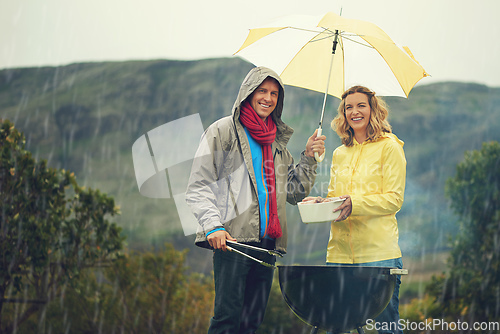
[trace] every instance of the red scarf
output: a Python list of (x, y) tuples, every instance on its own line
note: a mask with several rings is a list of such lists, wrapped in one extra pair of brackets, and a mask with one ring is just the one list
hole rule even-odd
[(263, 147), (263, 159), (264, 173), (267, 185), (270, 203), (269, 223), (267, 229), (267, 234), (272, 238), (278, 238), (282, 236), (282, 232), (277, 212), (277, 205), (275, 185), (275, 175), (274, 164), (271, 146), (275, 139), (276, 133), (276, 125), (270, 116), (267, 117), (265, 122), (258, 116), (248, 101), (246, 101), (241, 105), (240, 121), (248, 130), (253, 139)]

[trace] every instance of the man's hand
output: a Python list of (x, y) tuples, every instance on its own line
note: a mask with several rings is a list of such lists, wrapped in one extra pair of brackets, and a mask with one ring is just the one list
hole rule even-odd
[(226, 231), (222, 230), (211, 233), (207, 238), (207, 240), (210, 245), (213, 249), (220, 249), (224, 251), (226, 251), (227, 250), (226, 245), (226, 240), (237, 241)]
[(314, 133), (311, 137), (309, 137), (307, 142), (306, 145), (305, 155), (310, 157), (314, 157), (314, 153), (317, 152), (320, 157), (325, 151), (325, 145), (324, 141), (326, 140), (326, 136), (322, 135), (322, 136), (317, 137), (317, 133), (318, 129), (316, 129)]

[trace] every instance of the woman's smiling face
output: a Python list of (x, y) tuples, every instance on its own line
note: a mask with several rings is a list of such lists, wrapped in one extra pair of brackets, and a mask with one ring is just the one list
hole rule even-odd
[(354, 131), (355, 137), (358, 142), (361, 143), (366, 139), (366, 130), (370, 120), (371, 109), (368, 100), (368, 95), (361, 93), (357, 92), (347, 96), (345, 100), (345, 116), (348, 123)]

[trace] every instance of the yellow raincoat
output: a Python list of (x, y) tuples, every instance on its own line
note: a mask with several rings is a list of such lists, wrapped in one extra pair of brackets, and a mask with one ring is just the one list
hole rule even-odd
[(329, 242), (327, 248), (327, 262), (336, 263), (361, 263), (385, 260), (401, 257), (401, 253), (398, 242), (399, 236), (396, 215), (403, 204), (406, 174), (406, 161), (403, 149), (404, 143), (393, 134), (385, 133), (376, 141), (366, 141), (361, 144), (355, 141), (353, 147), (340, 146), (333, 153), (331, 172), (331, 178), (328, 190), (328, 197), (337, 197), (343, 195), (350, 195), (352, 202), (352, 213), (346, 220), (338, 222), (332, 222)]

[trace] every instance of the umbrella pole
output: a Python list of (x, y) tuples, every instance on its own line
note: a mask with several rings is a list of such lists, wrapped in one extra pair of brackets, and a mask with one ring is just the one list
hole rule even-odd
[[(332, 53), (330, 68), (328, 76), (328, 78), (326, 90), (324, 97), (322, 109), (321, 116), (318, 129), (317, 130), (317, 137), (321, 136), (322, 134), (322, 126), (324, 115), (326, 104), (329, 86), (332, 68), (333, 66), (333, 59), (334, 53)], [(320, 157), (316, 151), (314, 154), (315, 158), (317, 162), (321, 162), (324, 159), (326, 150)]]
[[(330, 66), (327, 83), (326, 90), (324, 97), (322, 109), (321, 116), (319, 124), (319, 130), (317, 131), (321, 131), (324, 115), (328, 93), (329, 86), (330, 82), (331, 74), (333, 66), (333, 61), (334, 53), (332, 53)], [(322, 134), (317, 134), (320, 135)]]
[[(337, 44), (338, 42), (338, 37), (339, 33), (337, 29), (335, 32), (335, 37), (333, 42), (332, 53), (329, 72), (328, 73), (328, 77), (324, 99), (322, 109), (321, 116), (317, 133), (317, 137), (322, 135), (322, 126), (324, 115), (329, 88), (331, 75), (333, 67), (333, 62)], [(320, 157), (319, 154), (315, 152), (315, 158), (317, 162), (321, 162), (324, 158), (325, 154), (324, 152)]]

